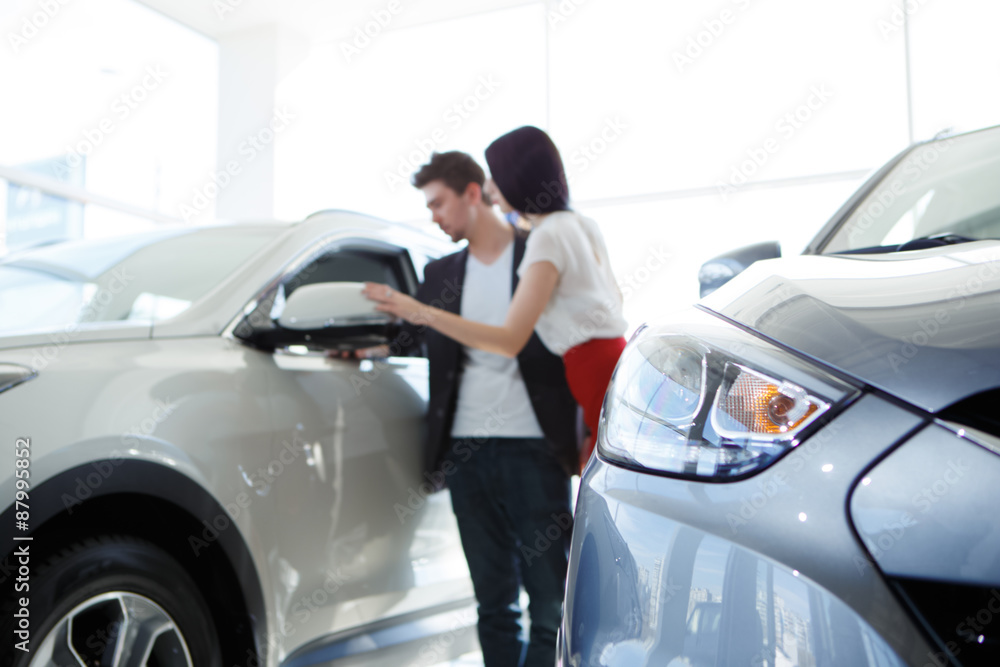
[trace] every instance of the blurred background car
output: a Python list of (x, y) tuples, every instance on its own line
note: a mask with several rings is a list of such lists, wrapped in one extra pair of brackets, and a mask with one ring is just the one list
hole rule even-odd
[[(915, 146), (885, 166), (841, 210), (803, 256), (755, 262), (691, 309), (639, 329), (623, 354), (606, 397), (597, 447), (581, 481), (560, 644), (560, 665), (920, 667), (951, 665), (978, 667), (1000, 665), (1000, 515), (996, 510), (1000, 460), (1000, 191), (1000, 129), (993, 128)], [(596, 611), (610, 608), (639, 610), (626, 622)]]
[[(422, 440), (428, 373), (426, 358), (396, 354), (380, 361), (330, 358), (326, 353), (389, 341), (393, 327), (360, 295), (361, 281), (376, 280), (413, 294), (428, 260), (453, 250), (452, 244), (409, 227), (350, 213), (325, 211), (297, 224), (269, 223), (170, 228), (129, 236), (54, 244), (10, 255), (0, 263), (0, 440), (9, 454), (0, 460), (3, 539), (3, 622), (8, 643), (21, 597), (30, 600), (30, 654), (4, 648), (2, 664), (307, 665), (341, 660), (390, 665), (417, 654), (428, 665), (475, 646), (473, 594), (447, 492), (434, 494), (423, 473)], [(21, 564), (30, 574), (14, 589)]]

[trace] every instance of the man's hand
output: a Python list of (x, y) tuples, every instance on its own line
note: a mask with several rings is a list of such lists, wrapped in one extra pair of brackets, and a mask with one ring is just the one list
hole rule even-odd
[(361, 348), (353, 350), (331, 350), (327, 351), (326, 356), (332, 359), (346, 360), (357, 359), (376, 359), (387, 358), (390, 354), (390, 346), (386, 344), (365, 348)]

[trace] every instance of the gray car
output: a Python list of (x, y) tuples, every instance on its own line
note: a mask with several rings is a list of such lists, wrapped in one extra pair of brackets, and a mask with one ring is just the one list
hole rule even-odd
[(665, 665), (669, 667), (889, 667), (994, 666), (1000, 664), (1000, 243), (1000, 127), (916, 144), (881, 169), (850, 199), (801, 256), (756, 262), (744, 270), (736, 253), (704, 272), (702, 277), (731, 279), (690, 310), (638, 330), (624, 351), (605, 400), (597, 452), (582, 476), (559, 649), (559, 665)]

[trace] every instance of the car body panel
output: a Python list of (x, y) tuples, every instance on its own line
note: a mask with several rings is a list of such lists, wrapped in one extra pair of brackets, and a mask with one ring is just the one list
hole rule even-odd
[[(809, 607), (813, 649), (835, 652), (816, 662), (722, 662), (718, 664), (873, 665), (915, 664), (932, 649), (915, 629), (896, 620), (904, 612), (855, 535), (841, 500), (876, 457), (921, 425), (920, 417), (868, 394), (760, 475), (738, 482), (714, 484), (640, 473), (593, 458), (582, 480), (571, 557), (563, 631), (566, 664), (679, 664), (685, 650), (682, 632), (692, 620), (688, 615), (697, 603), (719, 601), (718, 593), (738, 584), (739, 575), (727, 583), (731, 566), (751, 572), (765, 570), (801, 592), (797, 594), (830, 610), (825, 617)], [(747, 647), (760, 635), (750, 626), (723, 619), (717, 646)], [(838, 655), (864, 656), (867, 646), (878, 646), (888, 662), (828, 662)], [(600, 654), (628, 641), (621, 650), (639, 651), (628, 662), (600, 660)], [(651, 616), (650, 605), (669, 605), (674, 598), (672, 619)], [(835, 649), (816, 638), (840, 636)], [(694, 589), (715, 590), (711, 600)], [(772, 632), (766, 618), (762, 620), (764, 632)], [(720, 649), (702, 646), (700, 651), (714, 653)], [(760, 651), (760, 646), (743, 656), (748, 659)], [(609, 615), (603, 622), (594, 616)]]
[[(67, 344), (35, 378), (0, 395), (0, 436), (9, 441), (19, 437), (30, 438), (32, 503), (40, 503), (45, 483), (67, 469), (90, 467), (67, 489), (58, 490), (61, 509), (70, 512), (110, 483), (128, 461), (147, 462), (183, 475), (225, 506), (249, 488), (239, 475), (238, 466), (254, 471), (267, 466), (271, 459), (271, 440), (267, 408), (267, 382), (251, 359), (261, 354), (216, 336), (183, 341), (111, 341)], [(210, 525), (223, 529), (235, 524), (253, 557), (257, 577), (263, 590), (272, 589), (271, 573), (259, 548), (268, 537), (262, 533), (274, 518), (268, 502), (248, 502), (226, 514), (197, 517), (208, 522), (204, 532), (191, 536), (209, 543), (217, 539)], [(4, 351), (3, 360), (31, 366), (34, 348)], [(3, 478), (0, 489), (5, 498), (13, 498), (14, 481), (8, 460), (0, 463)], [(93, 462), (110, 462), (110, 465), (86, 466)], [(32, 521), (32, 530), (41, 526)]]
[(41, 331), (0, 337), (0, 350), (20, 348), (34, 348), (30, 361), (34, 368), (42, 368), (58, 355), (58, 351), (71, 342), (89, 342), (112, 341), (145, 340), (151, 338), (153, 325), (130, 323), (95, 323), (54, 330)]
[[(432, 496), (414, 512), (408, 503), (425, 481), (421, 478), (423, 425), (427, 386), (427, 359), (389, 358), (376, 369), (372, 363), (276, 352), (273, 356), (274, 370), (268, 375), (272, 429), (272, 450), (276, 459), (292, 445), (280, 478), (274, 485), (276, 512), (273, 544), (279, 544), (284, 586), (274, 592), (298, 636), (312, 638), (472, 596), (456, 532), (450, 531), (451, 508), (447, 492)], [(303, 540), (303, 525), (320, 529)]]
[(702, 306), (761, 333), (787, 347), (933, 413), (964, 398), (1000, 385), (1000, 242), (982, 241), (974, 243), (888, 255), (805, 256), (758, 262), (702, 301)]
[(1000, 478), (1000, 449), (991, 450), (970, 439), (963, 429), (959, 438), (952, 429), (936, 424), (927, 427), (891, 454), (868, 473), (853, 493), (850, 506), (853, 522), (876, 562), (887, 575), (917, 579), (948, 581), (968, 585), (1000, 587), (1000, 515), (997, 511), (997, 485)]

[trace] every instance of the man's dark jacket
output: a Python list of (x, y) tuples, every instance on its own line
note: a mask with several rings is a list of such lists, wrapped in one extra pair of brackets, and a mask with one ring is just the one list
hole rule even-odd
[[(517, 357), (519, 368), (538, 422), (544, 434), (554, 449), (554, 453), (568, 473), (575, 472), (578, 464), (577, 405), (568, 387), (562, 360), (547, 349), (533, 331), (531, 338)], [(451, 431), (463, 366), (463, 345), (429, 327), (411, 327), (405, 329), (411, 341), (424, 340), (429, 361), (429, 400), (427, 418), (427, 436), (425, 452), (425, 471), (437, 471), (451, 443)], [(419, 301), (459, 315), (468, 251), (464, 249), (427, 264), (424, 271), (424, 281), (416, 294)], [(517, 270), (525, 250), (525, 235), (517, 231), (514, 238), (514, 257), (512, 265), (512, 293), (518, 283)]]

